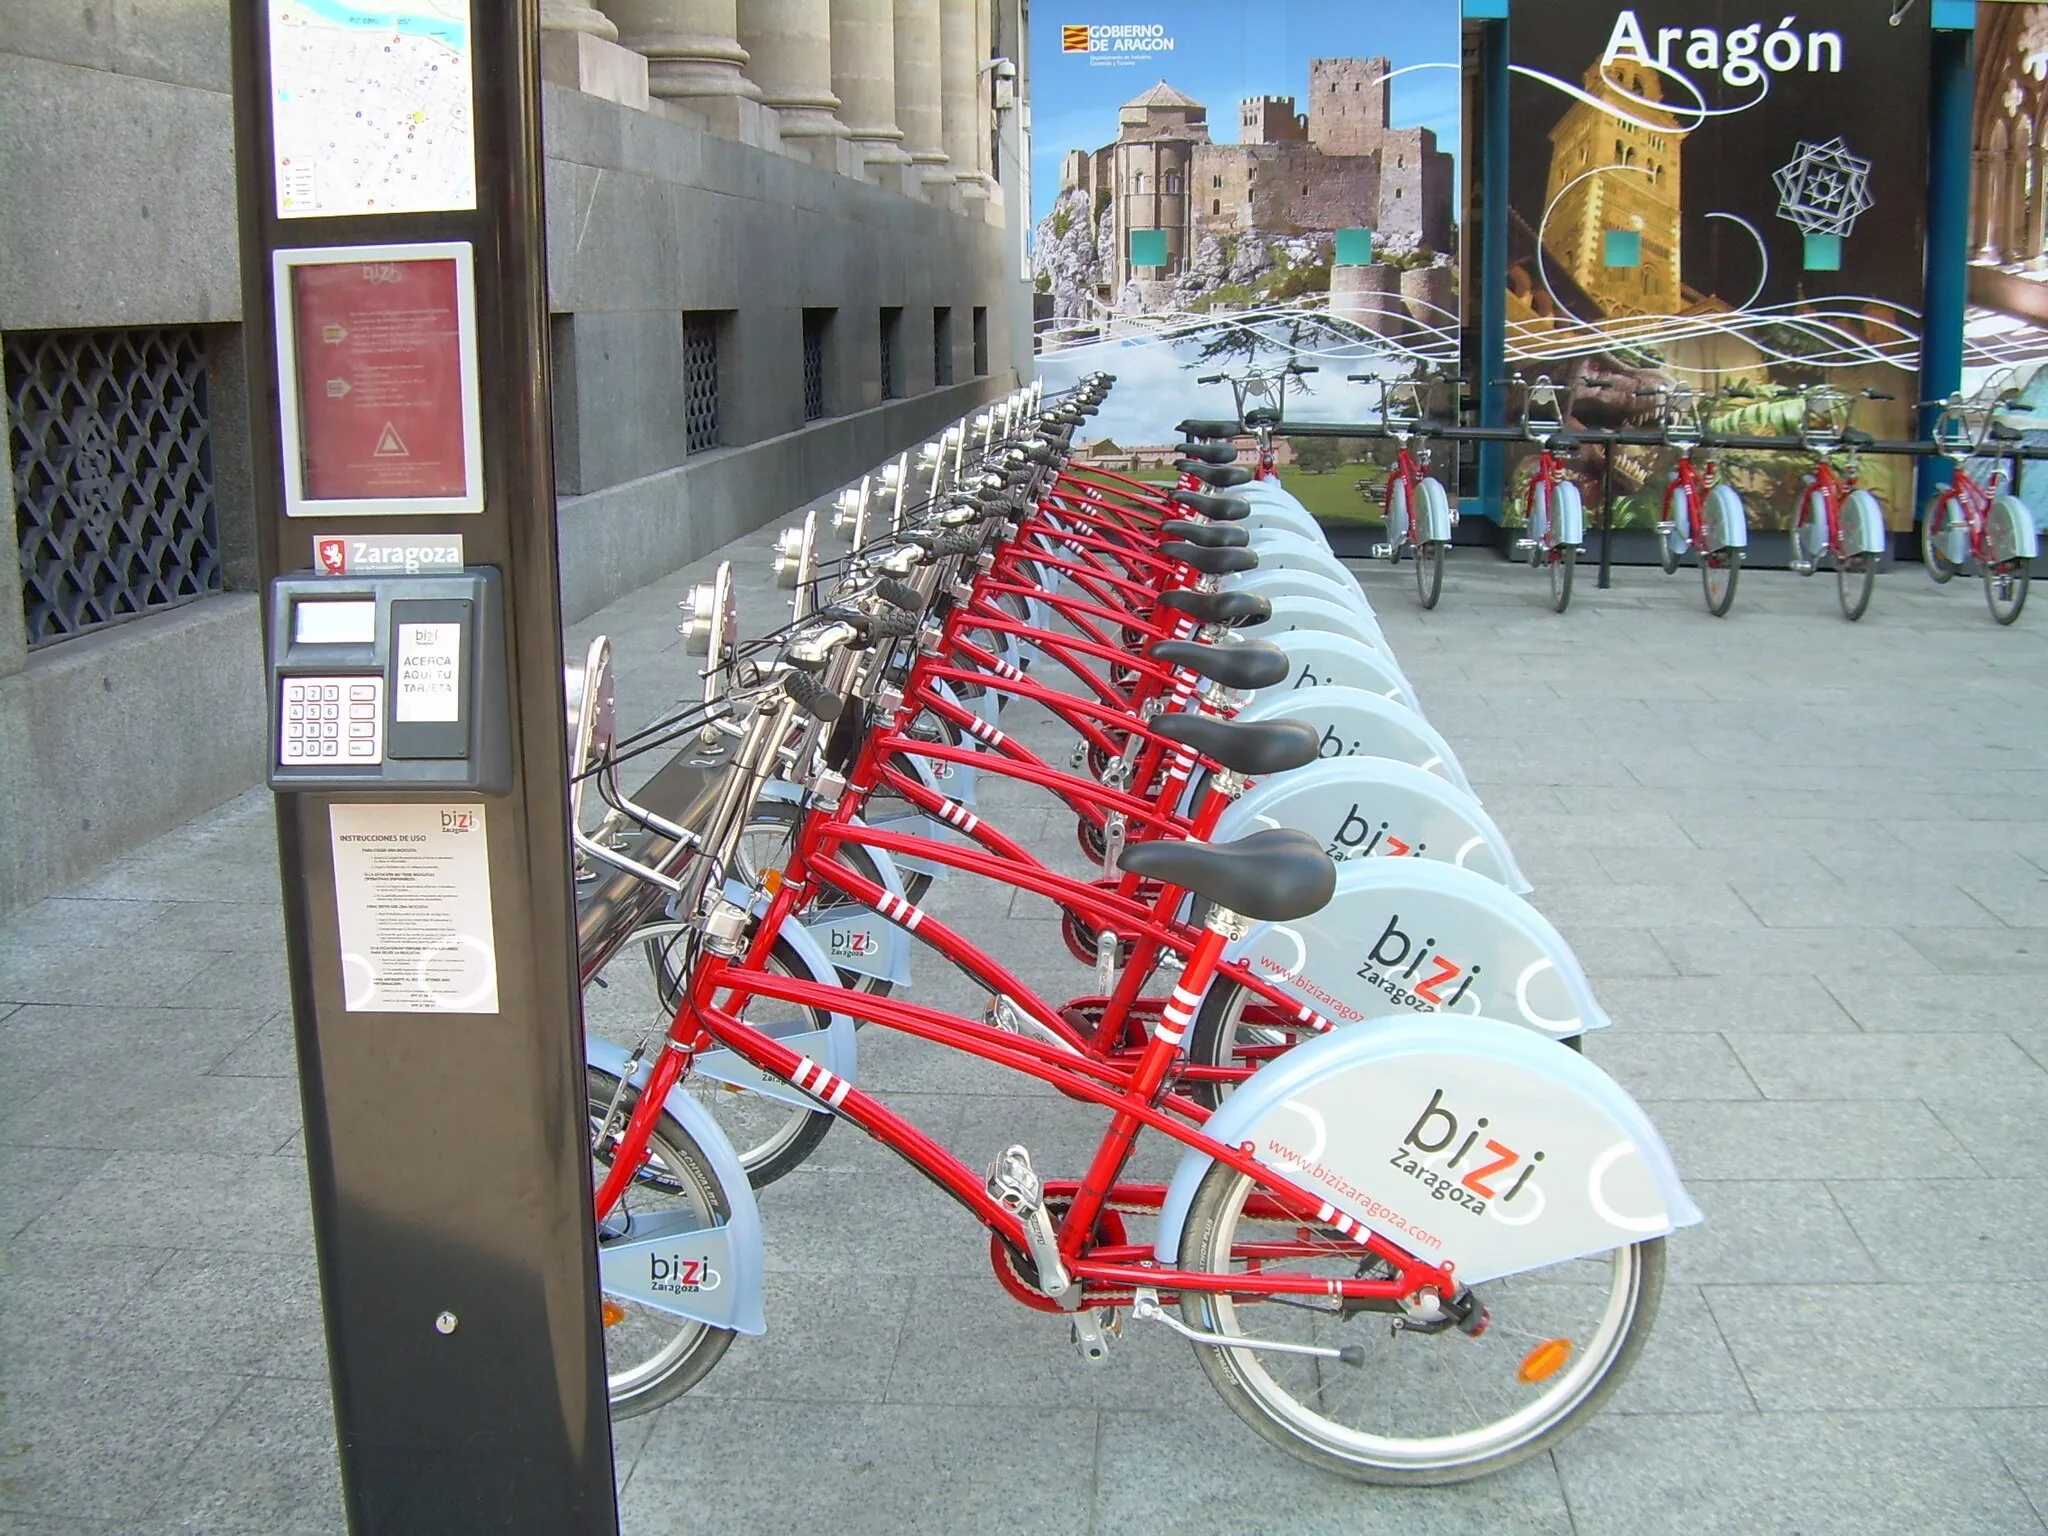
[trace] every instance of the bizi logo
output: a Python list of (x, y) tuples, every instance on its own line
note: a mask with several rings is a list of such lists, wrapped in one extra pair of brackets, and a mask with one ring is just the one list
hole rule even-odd
[[(1490, 1134), (1491, 1120), (1483, 1114), (1462, 1127), (1459, 1116), (1446, 1106), (1444, 1090), (1437, 1088), (1388, 1163), (1428, 1186), (1434, 1199), (1447, 1201), (1476, 1214), (1484, 1214), (1495, 1199), (1505, 1206), (1521, 1193), (1545, 1155), (1541, 1150), (1527, 1156)], [(1456, 1149), (1439, 1170), (1429, 1160), (1455, 1145)]]
[(1334, 860), (1341, 861), (1350, 858), (1420, 856), (1426, 849), (1427, 843), (1411, 844), (1390, 832), (1390, 822), (1382, 819), (1376, 826), (1360, 812), (1360, 805), (1355, 801), (1325, 853)]
[(649, 1289), (656, 1292), (677, 1295), (716, 1290), (723, 1281), (720, 1275), (705, 1259), (675, 1255), (650, 1255)]
[(1435, 937), (1425, 937), (1419, 945), (1400, 927), (1399, 913), (1392, 915), (1356, 975), (1388, 995), (1394, 1003), (1421, 1011), (1450, 1011), (1461, 1001), (1484, 966), (1458, 963), (1437, 950)]
[(869, 931), (840, 929), (832, 931), (830, 948), (833, 955), (864, 956), (874, 953), (878, 947), (875, 934)]
[(443, 810), (441, 814), (441, 827), (444, 832), (466, 833), (475, 830), (477, 819), (474, 810)]

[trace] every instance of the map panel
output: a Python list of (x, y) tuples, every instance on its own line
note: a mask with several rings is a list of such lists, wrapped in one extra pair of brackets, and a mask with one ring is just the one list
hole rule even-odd
[(476, 202), (472, 88), (472, 32), (469, 0), (393, 0), (384, 4), (359, 4), (344, 0), (268, 0), (277, 213), (280, 218), (474, 209)]

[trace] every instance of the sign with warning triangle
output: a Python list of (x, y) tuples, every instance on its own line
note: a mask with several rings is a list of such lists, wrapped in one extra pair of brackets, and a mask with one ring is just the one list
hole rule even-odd
[(373, 451), (376, 457), (403, 457), (410, 456), (410, 452), (400, 435), (394, 422), (387, 420), (384, 424)]

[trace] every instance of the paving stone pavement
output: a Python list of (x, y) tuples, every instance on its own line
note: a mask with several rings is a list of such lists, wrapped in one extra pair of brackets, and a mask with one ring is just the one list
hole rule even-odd
[[(1500, 1477), (1452, 1490), (1380, 1490), (1339, 1483), (1267, 1448), (1222, 1406), (1179, 1341), (1133, 1331), (1105, 1368), (1083, 1367), (1058, 1321), (1023, 1311), (994, 1288), (976, 1228), (904, 1166), (843, 1127), (761, 1200), (769, 1247), (768, 1337), (738, 1342), (699, 1391), (616, 1432), (627, 1532), (1085, 1532), (2042, 1532), (2048, 1507), (2048, 1014), (2041, 1001), (2048, 951), (2048, 613), (1996, 630), (1968, 583), (1937, 591), (1910, 568), (1885, 575), (1866, 621), (1844, 624), (1829, 583), (1751, 571), (1728, 621), (1705, 616), (1694, 579), (1629, 569), (1553, 616), (1530, 572), (1459, 551), (1439, 611), (1419, 613), (1405, 571), (1364, 573), (1388, 637), (1617, 1022), (1588, 1051), (1649, 1105), (1709, 1221), (1676, 1237), (1657, 1335), (1614, 1403), (1581, 1435)], [(0, 1528), (30, 1536), (189, 1531), (293, 1536), (341, 1529), (280, 945), (268, 796), (246, 794), (0, 928)], [(861, 1078), (975, 1162), (1022, 1138), (1045, 1169), (1072, 1165), (1094, 1117), (971, 1062), (865, 1031)], [(623, 719), (646, 720), (687, 687), (672, 605), (708, 562), (625, 597), (572, 633), (615, 637)], [(931, 898), (1051, 994), (1085, 989), (1041, 905), (954, 879)], [(738, 546), (747, 628), (775, 622), (760, 534)], [(1001, 793), (986, 806), (1057, 847), (1072, 842), (1058, 816)], [(917, 996), (980, 1002), (924, 969)]]

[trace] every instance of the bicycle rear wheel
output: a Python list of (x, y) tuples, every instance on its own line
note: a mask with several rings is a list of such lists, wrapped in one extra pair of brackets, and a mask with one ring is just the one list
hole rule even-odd
[(2025, 605), (2030, 583), (2030, 561), (2023, 557), (1999, 564), (1984, 563), (1983, 575), (1987, 605), (1994, 620), (2003, 627), (2016, 621)]
[(1578, 549), (1578, 545), (1557, 545), (1550, 551), (1549, 578), (1552, 604), (1555, 612), (1566, 612), (1571, 600)]
[[(660, 1312), (631, 1299), (606, 1295), (603, 1301), (608, 1390), (613, 1417), (625, 1418), (648, 1412), (680, 1395), (701, 1380), (717, 1363), (736, 1335), (730, 1330)], [(625, 1215), (665, 1215), (683, 1209), (707, 1227), (729, 1219), (731, 1209), (721, 1183), (694, 1141), (670, 1115), (662, 1113), (650, 1138), (646, 1163), (598, 1230), (601, 1247), (608, 1233), (623, 1230)], [(619, 1086), (617, 1078), (593, 1069), (587, 1071), (588, 1116), (593, 1142)], [(609, 1171), (612, 1153), (637, 1096), (629, 1087), (621, 1099), (606, 1146), (593, 1148), (593, 1184), (601, 1184)]]
[(1441, 594), (1446, 548), (1442, 542), (1431, 540), (1416, 546), (1414, 566), (1419, 601), (1422, 608), (1428, 610), (1435, 608)]
[(1845, 619), (1851, 622), (1859, 620), (1867, 610), (1874, 587), (1877, 557), (1871, 553), (1838, 554), (1835, 561), (1839, 600)]
[(1731, 547), (1704, 552), (1701, 559), (1701, 573), (1706, 606), (1711, 616), (1724, 617), (1729, 610), (1734, 599), (1743, 553), (1739, 548)]
[(1923, 563), (1936, 584), (1945, 584), (1957, 574), (1959, 567), (1942, 552), (1942, 546), (1955, 511), (1954, 498), (1946, 492), (1930, 501), (1925, 510), (1921, 531)]
[[(1469, 1481), (1533, 1456), (1581, 1426), (1619, 1385), (1650, 1334), (1664, 1277), (1664, 1241), (1659, 1238), (1484, 1284), (1476, 1293), (1492, 1317), (1478, 1338), (1454, 1326), (1435, 1332), (1389, 1329), (1389, 1311), (1369, 1303), (1350, 1313), (1288, 1297), (1291, 1305), (1183, 1290), (1182, 1313), (1192, 1328), (1228, 1337), (1363, 1350), (1363, 1366), (1243, 1346), (1193, 1345), (1205, 1373), (1232, 1409), (1265, 1439), (1309, 1463), (1352, 1479), (1383, 1484), (1432, 1485)], [(1278, 1260), (1245, 1254), (1245, 1245), (1303, 1242), (1304, 1228), (1247, 1211), (1260, 1187), (1251, 1177), (1218, 1163), (1203, 1176), (1178, 1253), (1181, 1268), (1207, 1273), (1286, 1272), (1336, 1279), (1386, 1272), (1384, 1265), (1332, 1230), (1312, 1234), (1328, 1251)]]

